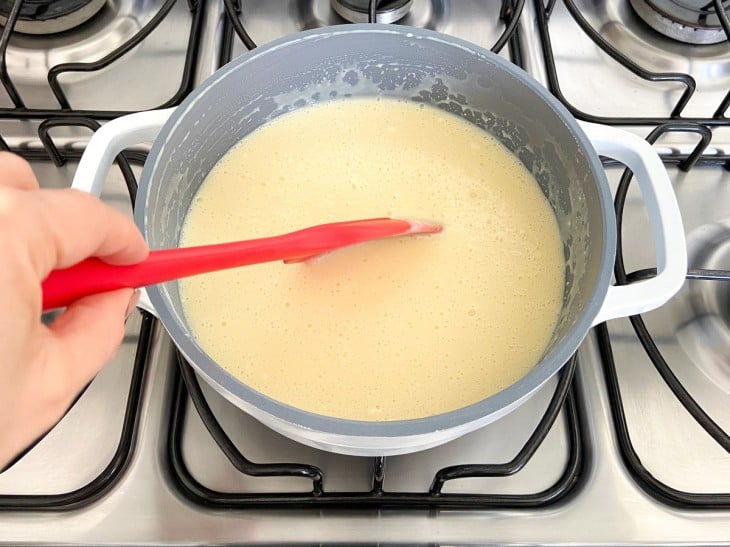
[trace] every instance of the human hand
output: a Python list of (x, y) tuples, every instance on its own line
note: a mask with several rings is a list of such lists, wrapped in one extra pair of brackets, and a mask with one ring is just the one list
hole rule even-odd
[(98, 257), (111, 264), (129, 264), (139, 262), (147, 256), (148, 249), (141, 235), (131, 220), (90, 195), (71, 189), (56, 190), (40, 189), (29, 164), (14, 154), (0, 152), (0, 382), (0, 471), (22, 450), (53, 426), (61, 418), (77, 395), (113, 355), (123, 337), (126, 317), (136, 301), (136, 295), (130, 288), (83, 298), (70, 306), (47, 327), (41, 321), (41, 283), (53, 269), (68, 267), (90, 256)]

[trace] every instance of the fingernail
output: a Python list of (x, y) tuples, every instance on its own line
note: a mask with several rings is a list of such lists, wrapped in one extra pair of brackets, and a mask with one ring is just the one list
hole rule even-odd
[(125, 322), (128, 320), (132, 313), (135, 309), (138, 302), (140, 298), (140, 292), (137, 288), (133, 293), (128, 304), (125, 314)]

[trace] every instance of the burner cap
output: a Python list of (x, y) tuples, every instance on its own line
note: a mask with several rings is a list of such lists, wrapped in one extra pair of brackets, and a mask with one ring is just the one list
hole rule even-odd
[[(696, 44), (712, 44), (727, 41), (727, 37), (721, 26), (718, 15), (711, 0), (630, 0), (631, 5), (639, 16), (650, 26), (665, 36), (685, 43)], [(730, 0), (723, 0), (723, 6), (730, 12)]]
[[(62, 32), (75, 27), (85, 22), (95, 15), (106, 4), (106, 0), (24, 0), (14, 30), (26, 34), (52, 34)], [(5, 25), (13, 4), (13, 0), (0, 0), (0, 25)]]
[[(330, 2), (333, 9), (342, 17), (348, 21), (355, 23), (364, 23), (368, 22), (369, 0), (331, 0)], [(378, 4), (376, 22), (381, 23), (392, 23), (397, 21), (404, 17), (408, 12), (412, 4), (412, 0), (381, 0)]]

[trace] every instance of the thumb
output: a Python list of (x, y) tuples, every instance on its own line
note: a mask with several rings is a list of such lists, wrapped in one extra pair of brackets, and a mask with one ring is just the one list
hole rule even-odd
[(73, 303), (49, 326), (55, 339), (57, 351), (61, 351), (64, 357), (61, 361), (66, 364), (66, 376), (72, 385), (79, 389), (88, 383), (111, 358), (122, 341), (124, 334), (124, 326), (128, 311), (136, 302), (139, 294), (131, 289), (121, 289), (116, 291), (84, 297)]

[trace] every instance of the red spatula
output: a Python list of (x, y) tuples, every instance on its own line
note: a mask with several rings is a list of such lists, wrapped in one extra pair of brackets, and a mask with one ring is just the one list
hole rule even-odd
[(42, 284), (44, 311), (66, 306), (85, 296), (123, 288), (137, 288), (193, 275), (225, 269), (260, 263), (282, 260), (286, 263), (300, 262), (338, 248), (371, 240), (407, 234), (437, 233), (442, 229), (441, 225), (413, 221), (385, 218), (370, 219), (323, 224), (279, 236), (204, 246), (151, 251), (147, 259), (137, 264), (124, 266), (110, 265), (96, 258), (90, 258), (66, 269), (53, 271)]

